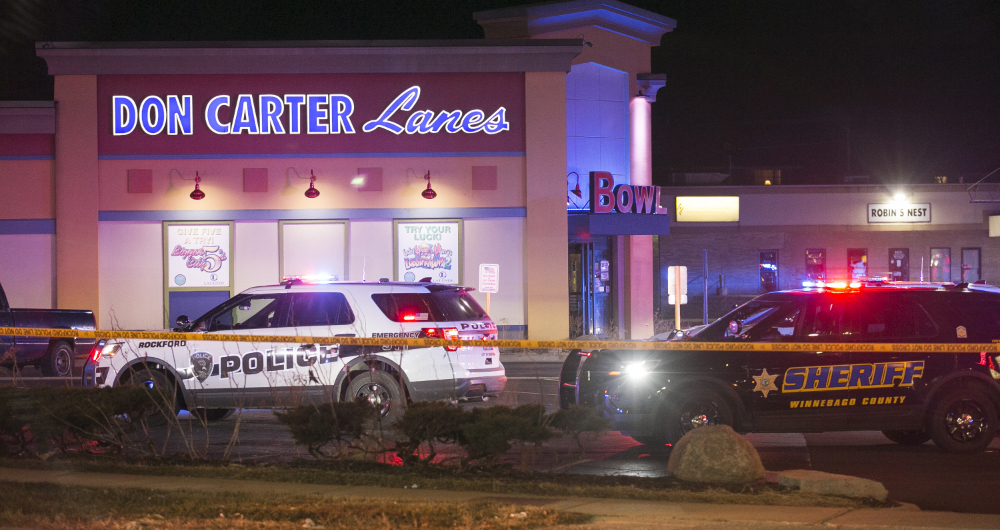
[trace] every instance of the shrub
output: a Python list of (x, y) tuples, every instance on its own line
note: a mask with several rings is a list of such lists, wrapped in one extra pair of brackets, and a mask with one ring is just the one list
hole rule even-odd
[[(279, 421), (289, 427), (295, 444), (306, 446), (309, 453), (318, 460), (344, 455), (351, 446), (351, 442), (359, 439), (366, 433), (368, 420), (374, 420), (378, 411), (367, 402), (359, 400), (355, 402), (346, 402), (326, 403), (319, 405), (300, 405), (288, 412), (274, 412)], [(335, 446), (333, 452), (327, 455), (322, 449), (332, 442)]]
[(561, 409), (554, 414), (550, 423), (552, 427), (573, 437), (582, 453), (584, 449), (580, 437), (583, 432), (599, 432), (609, 429), (611, 424), (609, 419), (598, 414), (595, 409), (573, 405), (567, 409)]
[[(431, 463), (437, 455), (434, 443), (457, 443), (464, 442), (463, 427), (472, 420), (472, 414), (444, 402), (417, 402), (410, 405), (396, 426), (400, 433), (405, 438), (396, 442), (396, 450), (404, 465)], [(422, 458), (419, 454), (419, 448), (425, 444), (428, 448), (428, 454)]]
[(6, 455), (29, 454), (44, 458), (56, 451), (82, 450), (91, 443), (120, 454), (128, 442), (128, 435), (136, 431), (136, 423), (145, 412), (153, 408), (153, 397), (141, 387), (86, 388), (46, 387), (28, 389), (7, 387), (0, 389), (0, 451)]
[(498, 464), (500, 457), (510, 449), (512, 441), (539, 444), (555, 436), (547, 425), (547, 418), (544, 414), (544, 407), (539, 404), (528, 404), (513, 409), (505, 406), (499, 406), (472, 410), (472, 420), (462, 427), (463, 440), (468, 460), (473, 461), (478, 465), (487, 467)]

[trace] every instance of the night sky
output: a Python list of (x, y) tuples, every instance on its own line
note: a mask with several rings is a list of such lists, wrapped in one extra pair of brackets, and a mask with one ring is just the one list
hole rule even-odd
[[(653, 107), (654, 174), (658, 184), (667, 184), (672, 172), (746, 172), (755, 168), (782, 168), (782, 184), (834, 184), (847, 175), (869, 175), (874, 183), (929, 182), (939, 175), (971, 184), (1000, 166), (1000, 1), (905, 0), (793, 0), (785, 1), (635, 0), (628, 3), (678, 20), (676, 31), (664, 35), (661, 46), (653, 49), (653, 71), (669, 76)], [(495, 0), (358, 0), (238, 0), (0, 0), (0, 100), (52, 100), (52, 79), (33, 50), (36, 41), (273, 40), (310, 40), (483, 38), (483, 31), (472, 18), (473, 11), (532, 2)]]

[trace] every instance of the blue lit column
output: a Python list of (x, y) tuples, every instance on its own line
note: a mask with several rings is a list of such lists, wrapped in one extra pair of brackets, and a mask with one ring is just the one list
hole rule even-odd
[[(630, 338), (634, 340), (649, 338), (654, 332), (654, 283), (652, 234), (628, 236), (626, 245), (628, 269), (626, 282), (624, 306), (628, 312), (627, 323)], [(652, 186), (651, 133), (651, 105), (659, 88), (665, 85), (666, 74), (637, 74), (638, 93), (629, 102), (630, 130), (630, 163), (631, 185)]]

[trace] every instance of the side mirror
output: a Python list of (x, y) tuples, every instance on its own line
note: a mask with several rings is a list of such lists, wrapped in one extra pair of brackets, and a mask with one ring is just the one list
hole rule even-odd
[(742, 324), (737, 320), (731, 320), (728, 325), (728, 332), (730, 336), (739, 336), (742, 329)]
[(186, 315), (181, 315), (176, 318), (176, 323), (179, 328), (183, 328), (187, 327), (190, 323), (189, 317)]

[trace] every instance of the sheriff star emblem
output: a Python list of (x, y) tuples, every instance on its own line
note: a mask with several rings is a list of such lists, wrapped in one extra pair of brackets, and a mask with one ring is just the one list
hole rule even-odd
[(770, 391), (777, 391), (775, 384), (776, 375), (770, 375), (765, 368), (760, 376), (753, 376), (756, 385), (753, 391), (761, 391), (766, 399)]

